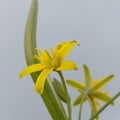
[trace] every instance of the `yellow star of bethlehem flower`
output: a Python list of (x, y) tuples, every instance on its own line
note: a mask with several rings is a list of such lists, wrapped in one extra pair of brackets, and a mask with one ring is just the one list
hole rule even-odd
[[(114, 76), (115, 75), (110, 75), (106, 77), (102, 78), (98, 80), (92, 81), (92, 78), (88, 67), (87, 66), (87, 65), (82, 66), (84, 67), (84, 78), (85, 84), (82, 83), (71, 79), (68, 79), (67, 82), (68, 84), (78, 91), (82, 93), (83, 94), (81, 94), (75, 99), (74, 104), (74, 105), (78, 105), (82, 103), (80, 102), (84, 102), (89, 99), (92, 105), (91, 104), (92, 110), (92, 114), (96, 113), (98, 109), (99, 104), (98, 101), (99, 100), (104, 102), (108, 102), (111, 98), (108, 94), (108, 92), (104, 91), (100, 91), (100, 89), (106, 85)], [(83, 99), (84, 97), (84, 101)]]
[(31, 65), (24, 69), (20, 74), (20, 78), (22, 78), (28, 74), (33, 73), (31, 72), (41, 71), (41, 72), (36, 81), (35, 88), (36, 92), (42, 94), (44, 89), (44, 86), (46, 78), (50, 72), (54, 71), (71, 70), (77, 70), (77, 65), (73, 62), (68, 60), (64, 60), (64, 58), (68, 55), (71, 50), (75, 45), (79, 45), (76, 40), (72, 40), (74, 41), (69, 41), (63, 42), (57, 45), (55, 49), (53, 51), (51, 48), (51, 55), (45, 48), (43, 52), (41, 51), (37, 48), (36, 49), (39, 54), (40, 55), (34, 55), (34, 58), (40, 61), (40, 63)]

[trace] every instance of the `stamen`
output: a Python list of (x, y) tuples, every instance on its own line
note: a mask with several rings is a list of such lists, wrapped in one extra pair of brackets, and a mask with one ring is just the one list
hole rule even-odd
[(36, 59), (39, 60), (39, 56), (35, 55), (33, 56), (35, 60)]
[(45, 48), (44, 50), (45, 52), (50, 59), (52, 59), (51, 55), (49, 53)]
[(42, 52), (40, 49), (36, 48), (35, 49), (40, 55)]

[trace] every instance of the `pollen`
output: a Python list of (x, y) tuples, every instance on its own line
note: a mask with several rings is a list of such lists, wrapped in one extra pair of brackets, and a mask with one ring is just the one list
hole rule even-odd
[(61, 49), (62, 45), (60, 43), (57, 47), (57, 49)]

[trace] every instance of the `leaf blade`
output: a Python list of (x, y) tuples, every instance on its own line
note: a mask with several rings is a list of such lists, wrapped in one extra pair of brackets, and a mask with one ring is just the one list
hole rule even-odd
[[(25, 56), (27, 65), (29, 65), (37, 63), (37, 62), (38, 61), (33, 58), (34, 54), (37, 54), (35, 50), (36, 46), (37, 48), (36, 41), (36, 35), (37, 25), (38, 9), (38, 0), (32, 0), (32, 2), (29, 14), (27, 21), (25, 30), (24, 45)], [(57, 99), (57, 98), (53, 92), (50, 85), (49, 84), (47, 80), (46, 80), (44, 92), (41, 96), (51, 116), (54, 120), (66, 120), (67, 116), (65, 112), (63, 107)], [(41, 72), (35, 72), (37, 73), (32, 73), (31, 76), (35, 84), (37, 78), (40, 73)]]

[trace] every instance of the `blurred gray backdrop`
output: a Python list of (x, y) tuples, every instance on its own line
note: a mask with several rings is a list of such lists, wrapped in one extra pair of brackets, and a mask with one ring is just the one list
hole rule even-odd
[[(88, 65), (92, 73), (93, 79), (98, 79), (107, 75), (111, 74), (115, 74), (115, 79), (108, 84), (104, 89), (110, 91), (110, 95), (113, 96), (116, 92), (120, 90), (120, 31), (120, 0), (56, 0), (39, 0), (39, 13), (37, 37), (38, 46), (40, 49), (54, 47), (58, 43), (62, 41), (76, 39), (74, 40), (78, 40), (81, 45), (80, 47), (75, 47), (71, 53), (68, 57), (68, 59), (71, 59), (76, 62), (79, 66), (80, 70), (76, 72), (76, 71), (69, 72), (71, 71), (64, 72), (66, 78), (71, 77), (80, 81), (83, 81), (83, 69), (82, 67), (85, 62)], [(30, 6), (32, 0), (0, 0), (0, 64), (0, 120), (51, 120), (51, 119), (40, 97), (35, 93), (33, 83), (30, 76), (25, 77), (21, 82), (18, 77), (19, 73), (22, 69), (26, 67), (24, 56), (23, 42), (24, 38), (24, 32), (26, 21)], [(109, 106), (101, 115), (101, 120), (119, 120), (120, 116), (120, 98), (116, 100), (114, 107)], [(89, 116), (89, 108), (87, 103), (84, 108), (83, 120), (88, 120)], [(79, 94), (69, 87), (69, 90), (73, 99)], [(77, 120), (77, 113), (78, 107), (75, 107), (73, 111), (73, 120)]]

